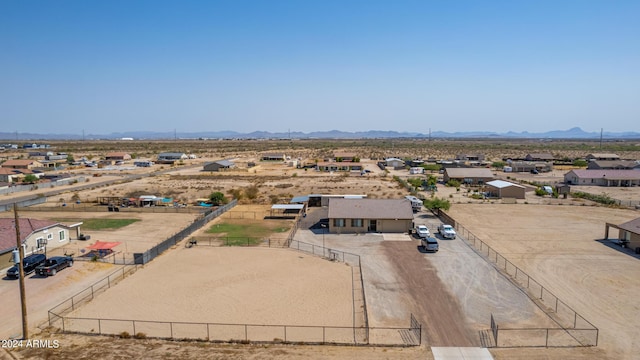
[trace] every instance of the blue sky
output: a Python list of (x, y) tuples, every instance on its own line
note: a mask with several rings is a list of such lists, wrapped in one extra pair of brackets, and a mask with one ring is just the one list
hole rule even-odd
[(58, 1), (0, 0), (0, 132), (99, 134), (142, 130), (187, 132), (232, 130), (241, 132), (262, 131), (389, 130), (417, 132), (440, 131), (531, 131), (562, 130), (577, 126), (586, 131), (640, 131), (640, 1), (374, 1), (284, 1), (140, 1), (98, 0)]

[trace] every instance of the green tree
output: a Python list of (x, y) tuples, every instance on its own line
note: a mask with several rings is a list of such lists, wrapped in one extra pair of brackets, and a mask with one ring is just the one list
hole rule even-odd
[(587, 167), (588, 163), (586, 160), (582, 159), (577, 159), (573, 161), (573, 166), (580, 167)]
[(225, 204), (229, 201), (227, 199), (222, 192), (214, 192), (209, 195), (209, 199), (213, 205), (216, 205)]
[(436, 197), (432, 197), (434, 198), (424, 200), (423, 205), (428, 209), (432, 210), (437, 209), (441, 209), (446, 211), (450, 209), (451, 205), (452, 204), (448, 201), (450, 200), (443, 199)]
[(492, 167), (497, 169), (501, 169), (507, 164), (503, 161), (496, 161), (491, 164)]
[(244, 193), (247, 199), (253, 200), (257, 198), (259, 193), (259, 189), (257, 186), (253, 185), (244, 189)]
[(72, 156), (74, 155), (68, 154), (67, 157), (67, 164), (73, 164), (75, 161), (74, 157)]
[(28, 183), (34, 183), (38, 182), (39, 178), (36, 175), (32, 174), (28, 174), (23, 178), (23, 182)]

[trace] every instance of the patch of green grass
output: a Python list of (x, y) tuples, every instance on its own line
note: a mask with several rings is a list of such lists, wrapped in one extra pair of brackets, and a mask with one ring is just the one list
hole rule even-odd
[(273, 233), (280, 233), (289, 231), (290, 227), (279, 224), (275, 225), (266, 223), (248, 223), (238, 224), (222, 222), (224, 223), (215, 224), (208, 228), (206, 233), (213, 234), (225, 234), (221, 238), (227, 246), (239, 246), (256, 245)]
[(121, 228), (131, 224), (135, 222), (140, 221), (140, 219), (58, 219), (55, 221), (66, 222), (83, 222), (83, 226), (82, 224), (81, 227), (83, 231), (90, 230), (113, 230)]

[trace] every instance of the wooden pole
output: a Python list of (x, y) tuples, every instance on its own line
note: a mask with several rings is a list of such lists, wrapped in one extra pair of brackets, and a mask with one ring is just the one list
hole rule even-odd
[(14, 208), (14, 212), (16, 235), (16, 241), (19, 254), (19, 259), (20, 261), (18, 265), (19, 277), (19, 281), (21, 304), (22, 319), (23, 337), (24, 340), (28, 339), (28, 326), (27, 315), (26, 296), (24, 278), (25, 274), (24, 273), (23, 263), (24, 259), (24, 249), (21, 243), (21, 239), (20, 232), (18, 212), (17, 207), (17, 203), (14, 203), (13, 208)]

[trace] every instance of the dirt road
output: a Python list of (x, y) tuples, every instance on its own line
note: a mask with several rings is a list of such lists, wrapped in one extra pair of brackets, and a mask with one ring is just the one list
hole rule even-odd
[(467, 327), (463, 312), (456, 298), (449, 293), (446, 287), (438, 277), (436, 267), (417, 250), (417, 242), (402, 241), (398, 242), (382, 242), (381, 244), (392, 263), (403, 289), (408, 292), (405, 295), (406, 301), (410, 302), (412, 311), (416, 317), (423, 325), (423, 336), (429, 346), (479, 346), (478, 335), (474, 333)]

